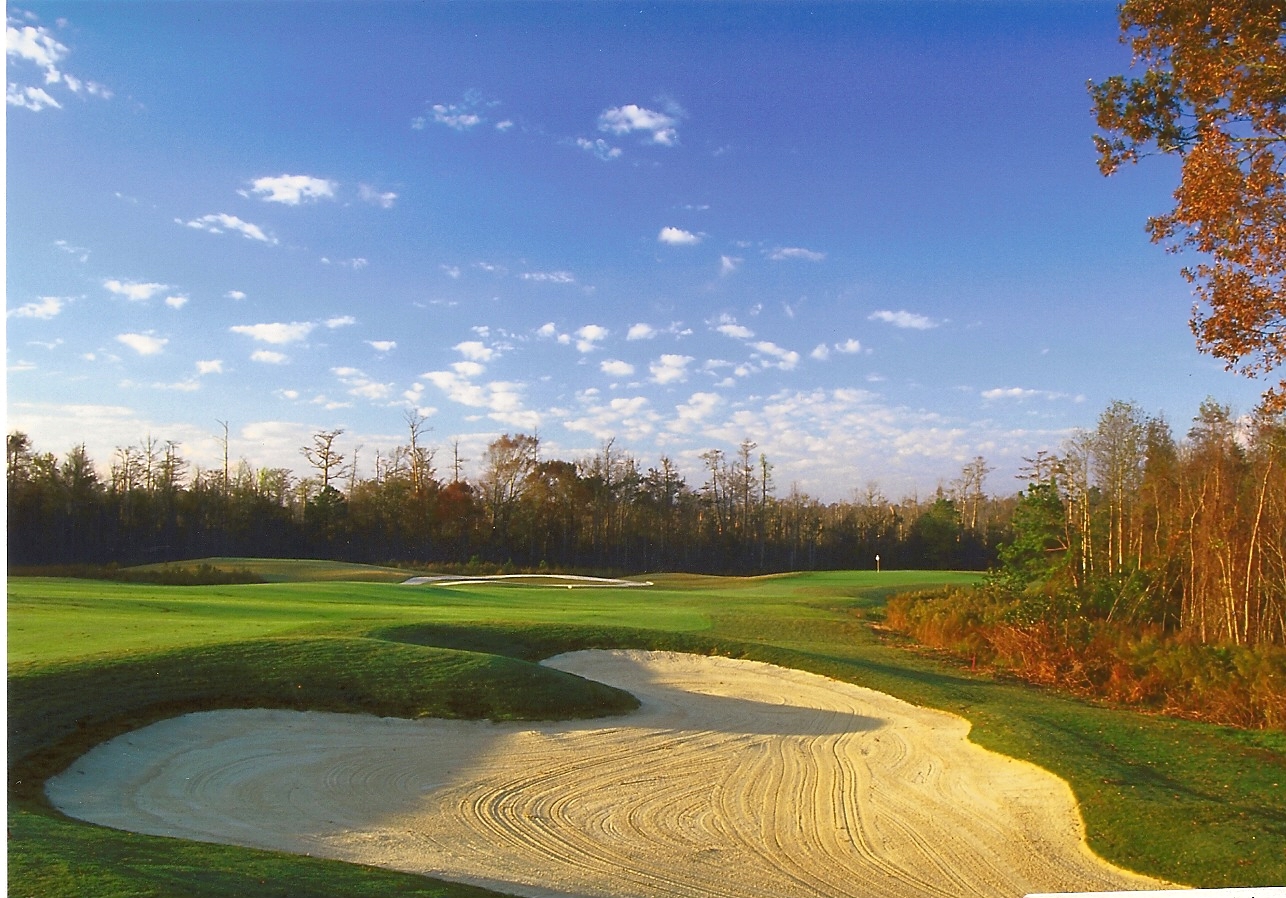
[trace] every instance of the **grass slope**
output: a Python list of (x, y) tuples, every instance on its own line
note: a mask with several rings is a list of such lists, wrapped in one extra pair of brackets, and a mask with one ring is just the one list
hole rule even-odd
[(530, 663), (561, 651), (592, 647), (636, 647), (720, 653), (792, 666), (876, 688), (915, 702), (959, 713), (972, 721), (974, 742), (1034, 762), (1067, 778), (1081, 801), (1093, 848), (1118, 864), (1189, 884), (1211, 887), (1286, 883), (1286, 735), (1249, 733), (1104, 708), (965, 672), (877, 639), (869, 627), (890, 592), (970, 579), (972, 575), (904, 572), (828, 573), (752, 578), (649, 575), (656, 587), (630, 590), (484, 586), (443, 588), (328, 581), (318, 563), (268, 562), (280, 583), (235, 587), (161, 587), (40, 579), (9, 580), (10, 895), (394, 895), (479, 896), (485, 891), (346, 865), (120, 833), (64, 819), (43, 804), (42, 780), (97, 740), (153, 719), (198, 708), (261, 706), (345, 710), (402, 716), (572, 717), (621, 712), (631, 705), (628, 696)]

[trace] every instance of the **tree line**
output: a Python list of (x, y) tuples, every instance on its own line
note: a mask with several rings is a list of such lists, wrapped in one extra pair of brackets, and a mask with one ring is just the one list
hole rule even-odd
[(1085, 695), (1238, 726), (1286, 728), (1286, 425), (1280, 417), (1237, 421), (1226, 407), (1207, 400), (1184, 438), (1176, 441), (1164, 420), (1144, 415), (1134, 404), (1116, 402), (1103, 412), (1095, 429), (1074, 434), (1058, 453), (1042, 453), (1029, 462), (1030, 483), (1020, 494), (995, 566), (979, 587), (899, 596), (889, 601), (884, 626), (974, 663), (994, 667), (1035, 683)]
[(138, 445), (118, 448), (102, 473), (82, 444), (61, 457), (37, 450), (23, 432), (10, 433), (7, 440), (8, 548), (11, 565), (142, 563), (223, 555), (314, 557), (373, 563), (509, 565), (520, 569), (667, 570), (740, 574), (790, 570), (875, 568), (932, 568), (983, 569), (994, 560), (1011, 500), (993, 500), (982, 492), (988, 467), (980, 457), (969, 464), (959, 480), (925, 500), (913, 497), (890, 502), (874, 485), (853, 501), (826, 503), (793, 488), (779, 496), (770, 460), (748, 439), (730, 453), (716, 448), (702, 454), (703, 483), (691, 486), (668, 456), (649, 468), (611, 439), (585, 459), (544, 459), (537, 435), (507, 433), (488, 444), (477, 478), (464, 478), (458, 443), (441, 471), (438, 449), (426, 443), (424, 418), (408, 412), (405, 443), (375, 457), (371, 475), (359, 476), (353, 452), (344, 452), (341, 430), (318, 431), (300, 451), (310, 470), (306, 477), (278, 467), (256, 468), (246, 460), (202, 470), (184, 459), (176, 443), (148, 438)]
[(1203, 643), (1286, 644), (1286, 424), (1281, 416), (1235, 417), (1228, 407), (1207, 399), (1182, 439), (1165, 422), (1128, 402), (1112, 402), (1091, 430), (1075, 431), (1059, 448), (1027, 459), (1026, 488), (1010, 496), (989, 496), (984, 487), (991, 468), (978, 457), (931, 497), (888, 500), (874, 484), (847, 501), (825, 503), (793, 487), (780, 495), (771, 462), (752, 441), (702, 453), (701, 483), (691, 485), (668, 456), (647, 467), (612, 439), (577, 461), (543, 457), (537, 435), (507, 433), (488, 444), (475, 479), (464, 478), (458, 443), (440, 471), (438, 449), (428, 444), (424, 417), (407, 413), (405, 443), (375, 457), (372, 475), (359, 477), (354, 458), (341, 447), (342, 430), (318, 431), (300, 451), (310, 475), (238, 462), (201, 470), (183, 458), (176, 443), (151, 440), (117, 449), (103, 474), (80, 445), (61, 458), (35, 449), (23, 433), (10, 433), (7, 443), (9, 560), (14, 565), (164, 561), (220, 555), (319, 557), (375, 563), (476, 564), (625, 571), (668, 570), (743, 574), (791, 570), (876, 568), (906, 568), (994, 570), (993, 583), (1016, 603), (1014, 614), (1034, 620), (1090, 619), (1183, 633)]

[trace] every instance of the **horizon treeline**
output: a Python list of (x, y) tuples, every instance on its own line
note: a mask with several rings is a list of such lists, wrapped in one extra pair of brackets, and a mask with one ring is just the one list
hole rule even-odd
[(340, 449), (341, 430), (317, 432), (301, 450), (312, 476), (240, 462), (213, 470), (193, 469), (172, 442), (118, 448), (104, 478), (81, 446), (61, 458), (37, 450), (22, 432), (7, 437), (8, 547), (10, 564), (133, 564), (223, 555), (317, 557), (374, 563), (457, 564), (637, 572), (655, 570), (745, 574), (795, 570), (897, 568), (998, 570), (1029, 615), (1089, 617), (1189, 634), (1200, 642), (1286, 643), (1286, 421), (1279, 417), (1235, 418), (1228, 407), (1207, 399), (1183, 437), (1130, 402), (1111, 402), (1093, 430), (1077, 431), (1058, 448), (1027, 460), (1026, 489), (992, 497), (985, 490), (989, 466), (978, 456), (930, 499), (888, 500), (874, 484), (848, 501), (825, 503), (793, 489), (779, 496), (770, 460), (748, 439), (731, 454), (714, 448), (701, 455), (703, 483), (689, 484), (668, 457), (650, 468), (609, 439), (591, 456), (572, 461), (542, 458), (539, 437), (508, 433), (489, 444), (476, 479), (463, 479), (455, 456), (440, 474), (422, 417), (408, 412), (406, 444), (376, 458), (372, 477), (360, 477)]
[(608, 440), (591, 456), (573, 461), (542, 458), (538, 436), (509, 433), (490, 442), (475, 480), (462, 478), (458, 456), (440, 473), (435, 449), (424, 443), (424, 419), (407, 414), (407, 443), (376, 457), (373, 475), (361, 478), (340, 447), (341, 430), (316, 432), (300, 450), (312, 472), (302, 478), (283, 468), (256, 468), (245, 459), (220, 469), (196, 469), (183, 458), (176, 443), (153, 440), (117, 449), (104, 473), (81, 445), (60, 458), (37, 448), (21, 431), (7, 435), (8, 549), (10, 565), (137, 564), (215, 556), (314, 557), (372, 563), (479, 565), (615, 571), (678, 570), (701, 573), (745, 574), (794, 570), (887, 568), (984, 569), (994, 561), (1013, 499), (989, 499), (982, 490), (988, 468), (980, 457), (966, 466), (961, 478), (926, 501), (913, 497), (891, 502), (873, 484), (854, 502), (824, 503), (794, 489), (778, 497), (770, 460), (748, 439), (732, 455), (716, 448), (701, 455), (705, 480), (694, 488), (668, 457), (646, 470), (637, 458)]

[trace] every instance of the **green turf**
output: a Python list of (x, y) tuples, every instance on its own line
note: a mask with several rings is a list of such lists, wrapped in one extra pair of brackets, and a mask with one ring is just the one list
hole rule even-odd
[[(479, 891), (333, 863), (124, 834), (64, 819), (43, 805), (42, 779), (95, 741), (151, 719), (198, 708), (238, 706), (308, 707), (406, 716), (567, 717), (622, 712), (628, 697), (530, 663), (558, 652), (587, 647), (645, 647), (721, 653), (793, 666), (861, 684), (966, 716), (973, 724), (972, 739), (987, 747), (1033, 761), (1068, 779), (1081, 802), (1091, 844), (1099, 853), (1124, 866), (1192, 885), (1211, 887), (1286, 883), (1286, 734), (1244, 732), (1100, 707), (961, 670), (879, 639), (870, 627), (888, 593), (946, 582), (967, 582), (975, 575), (903, 572), (827, 573), (751, 578), (648, 575), (656, 585), (646, 589), (576, 589), (478, 584), (450, 588), (369, 582), (381, 572), (350, 571), (353, 582), (329, 579), (345, 567), (313, 562), (268, 562), (275, 583), (216, 587), (167, 587), (17, 577), (9, 580), (10, 895), (479, 895)], [(241, 559), (218, 563), (245, 568)]]

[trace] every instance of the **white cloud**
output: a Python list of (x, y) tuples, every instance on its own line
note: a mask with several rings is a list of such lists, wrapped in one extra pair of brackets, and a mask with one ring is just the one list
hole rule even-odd
[[(369, 264), (367, 259), (360, 257), (355, 258), (337, 260), (333, 263), (341, 266), (350, 268), (356, 271), (364, 268)], [(328, 257), (323, 257), (319, 260), (324, 264), (332, 264), (332, 260)]]
[(248, 295), (244, 292), (239, 290), (230, 290), (224, 296), (235, 301), (240, 301), (246, 299)]
[(574, 284), (576, 281), (574, 276), (570, 272), (564, 271), (554, 271), (552, 272), (527, 272), (520, 275), (523, 280), (542, 283), (569, 284)]
[(11, 83), (7, 85), (6, 96), (6, 104), (16, 106), (37, 112), (47, 108), (62, 108), (60, 103), (42, 88), (31, 86), (22, 87)]
[(644, 323), (636, 323), (629, 328), (626, 339), (630, 341), (646, 339), (650, 339), (656, 336), (657, 332), (651, 325)]
[(197, 360), (196, 365), (198, 375), (220, 374), (224, 372), (222, 360)]
[(393, 206), (398, 197), (398, 193), (380, 191), (376, 188), (367, 184), (359, 184), (359, 196), (365, 202), (380, 206), (381, 208), (388, 209)]
[(331, 370), (348, 389), (348, 394), (372, 401), (380, 401), (388, 398), (392, 394), (393, 385), (376, 382), (359, 369), (348, 367), (338, 367)]
[(1071, 398), (1068, 393), (1024, 388), (1013, 387), (1011, 388), (999, 388), (983, 391), (980, 395), (985, 401), (1013, 400), (1021, 402), (1030, 399), (1038, 398), (1052, 400)]
[(62, 79), (57, 66), (69, 53), (68, 48), (55, 39), (49, 31), (43, 27), (28, 26), (16, 27), (14, 23), (7, 24), (6, 55), (32, 63), (44, 70), (46, 83), (56, 83)]
[(879, 310), (868, 316), (868, 320), (879, 321), (901, 328), (923, 330), (935, 328), (940, 324), (927, 316), (904, 311)]
[(480, 377), (486, 370), (486, 366), (479, 362), (466, 360), (456, 362), (451, 364), (451, 369), (463, 377), (470, 378)]
[(265, 323), (250, 325), (241, 325), (230, 327), (231, 332), (248, 336), (257, 341), (278, 345), (282, 345), (305, 340), (316, 326), (313, 322), (293, 322), (291, 323)]
[(533, 430), (540, 426), (541, 418), (539, 413), (525, 408), (523, 404), (524, 385), (516, 382), (497, 381), (482, 385), (476, 384), (454, 371), (432, 371), (421, 375), (445, 394), (450, 400), (466, 406), (488, 410), (488, 417), (507, 426)]
[(720, 276), (727, 276), (736, 272), (744, 260), (740, 258), (726, 255), (722, 255), (720, 259)]
[(658, 236), (658, 240), (663, 243), (670, 245), (695, 245), (701, 241), (701, 237), (691, 232), (675, 227), (666, 226), (662, 228)]
[(180, 309), (188, 303), (189, 297), (182, 294), (175, 294), (167, 297), (164, 301), (167, 306), (176, 309)]
[(387, 353), (393, 350), (397, 347), (397, 342), (392, 340), (374, 341), (367, 340), (367, 344), (371, 346), (374, 350), (380, 353)]
[(650, 142), (657, 145), (672, 146), (678, 144), (677, 119), (669, 115), (644, 108), (633, 103), (622, 106), (609, 108), (600, 114), (598, 122), (598, 130), (617, 135), (623, 135), (633, 132), (644, 132), (650, 135)]
[(603, 161), (610, 161), (618, 158), (624, 153), (620, 148), (612, 146), (600, 138), (592, 141), (585, 138), (578, 138), (576, 142), (579, 148), (591, 153)]
[[(20, 25), (11, 20), (7, 23), (6, 44), (7, 73), (15, 77), (25, 63), (40, 69), (45, 87), (60, 85), (76, 95), (86, 94), (109, 100), (113, 93), (102, 84), (82, 79), (62, 70), (60, 65), (70, 53), (68, 47), (58, 41), (49, 30), (42, 26)], [(60, 103), (42, 87), (7, 82), (6, 103), (33, 111), (40, 111), (46, 108), (62, 108)]]
[(587, 353), (593, 351), (599, 343), (606, 339), (610, 332), (607, 328), (594, 324), (582, 326), (574, 333), (577, 338), (576, 348), (583, 353)]
[(557, 330), (556, 325), (552, 322), (547, 322), (539, 328), (535, 332), (538, 337), (545, 338), (552, 338), (557, 336)]
[(651, 409), (647, 397), (615, 397), (605, 404), (598, 400), (598, 390), (585, 390), (577, 395), (585, 413), (581, 417), (562, 420), (563, 426), (569, 430), (587, 433), (599, 440), (621, 439), (632, 442), (646, 439), (653, 433), (661, 419), (659, 415)]
[(57, 316), (61, 311), (66, 301), (60, 297), (47, 296), (7, 311), (7, 317), (31, 318), (47, 320)]
[(754, 332), (750, 329), (726, 317), (721, 319), (722, 323), (716, 327), (717, 332), (729, 337), (742, 340), (749, 340), (755, 336)]
[[(432, 121), (458, 131), (467, 131), (486, 121), (481, 112), (487, 108), (499, 105), (497, 101), (485, 101), (481, 93), (474, 90), (466, 91), (462, 102), (453, 104), (435, 104), (431, 108)], [(423, 117), (412, 120), (412, 128), (423, 129), (428, 121)]]
[(490, 362), (495, 355), (495, 350), (479, 341), (464, 341), (452, 347), (459, 352), (468, 360), (478, 362)]
[(54, 245), (64, 252), (77, 257), (79, 262), (84, 263), (88, 261), (90, 257), (90, 250), (86, 248), (75, 246), (66, 241), (66, 240), (54, 240)]
[(244, 237), (271, 245), (277, 245), (277, 239), (268, 235), (258, 226), (226, 213), (210, 214), (185, 222), (179, 222), (190, 228), (206, 231), (213, 234), (221, 234), (228, 230), (241, 233)]
[(774, 261), (801, 260), (805, 261), (818, 262), (825, 259), (827, 254), (799, 247), (777, 247), (769, 254), (768, 258)]
[(115, 279), (108, 279), (103, 281), (103, 285), (109, 292), (123, 297), (131, 301), (142, 302), (150, 299), (157, 294), (168, 289), (169, 285), (157, 283), (128, 282)]
[(266, 350), (257, 350), (249, 356), (253, 361), (266, 364), (283, 365), (289, 361), (289, 357), (282, 353), (276, 351)]
[(676, 418), (671, 425), (671, 429), (683, 432), (689, 432), (693, 425), (702, 425), (708, 421), (722, 402), (721, 397), (717, 394), (709, 392), (698, 392), (691, 395), (688, 401), (676, 407)]
[(627, 377), (633, 375), (635, 371), (635, 367), (631, 364), (620, 360), (604, 360), (600, 365), (600, 370), (604, 373), (614, 377)]
[(167, 338), (160, 338), (149, 333), (128, 333), (117, 335), (116, 340), (132, 349), (139, 354), (146, 356), (159, 354), (168, 342)]
[(817, 345), (810, 354), (810, 357), (819, 361), (824, 361), (828, 359), (830, 355), (830, 349), (825, 343)]
[(329, 329), (336, 329), (342, 327), (351, 326), (357, 324), (357, 319), (349, 314), (342, 316), (338, 316), (327, 319), (322, 323)]
[(836, 351), (847, 354), (855, 354), (861, 351), (861, 343), (856, 339), (850, 338), (843, 343), (835, 344)]
[(687, 380), (687, 366), (694, 360), (690, 356), (675, 354), (663, 354), (658, 360), (650, 364), (649, 368), (654, 382), (662, 385)]
[(261, 177), (252, 182), (252, 192), (258, 195), (266, 202), (275, 202), (293, 206), (322, 199), (334, 199), (338, 183), (334, 181), (305, 175), (294, 175), (285, 174), (275, 177)]
[(752, 344), (753, 348), (761, 354), (777, 359), (775, 367), (785, 370), (791, 370), (796, 367), (800, 359), (799, 355), (796, 351), (787, 350), (770, 341), (762, 341)]

